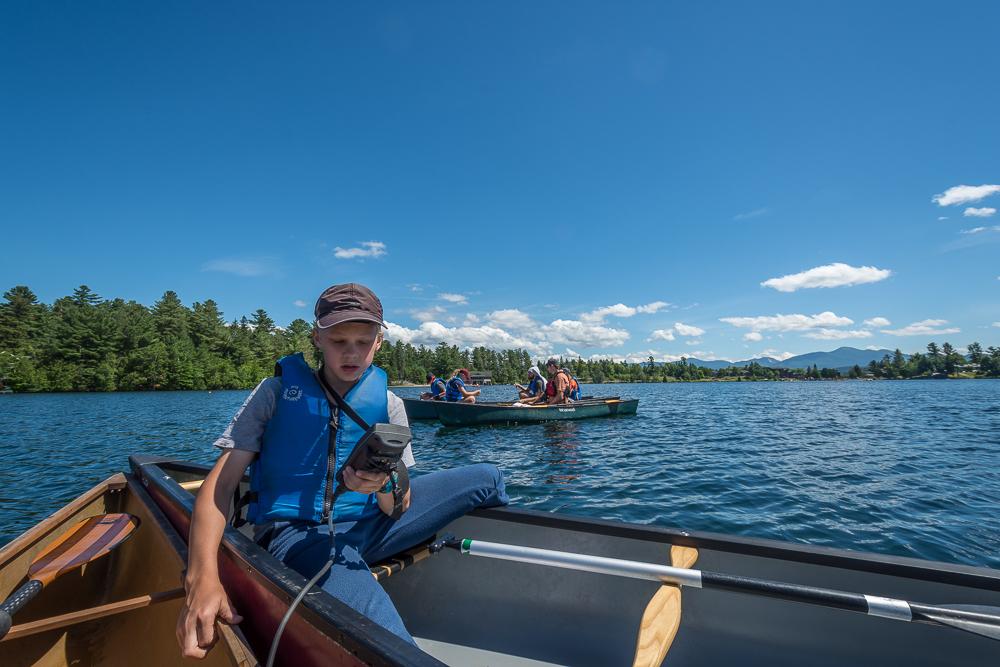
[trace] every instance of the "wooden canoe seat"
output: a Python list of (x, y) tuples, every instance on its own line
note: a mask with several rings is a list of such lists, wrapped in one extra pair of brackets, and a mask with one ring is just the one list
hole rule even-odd
[[(659, 667), (665, 658), (679, 628), (681, 617), (681, 588), (674, 584), (663, 584), (650, 600), (643, 615), (637, 639), (636, 650), (633, 667)], [(673, 545), (670, 554), (672, 567), (689, 568), (697, 561), (698, 553), (695, 548)]]
[(427, 558), (431, 554), (428, 547), (433, 541), (434, 537), (424, 543), (411, 548), (384, 560), (370, 567), (370, 570), (373, 576), (377, 581), (381, 581)]

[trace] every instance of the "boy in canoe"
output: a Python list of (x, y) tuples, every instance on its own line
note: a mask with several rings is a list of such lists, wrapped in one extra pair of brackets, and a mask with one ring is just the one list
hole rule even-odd
[(481, 390), (470, 391), (465, 387), (470, 381), (470, 375), (468, 370), (464, 368), (454, 370), (446, 386), (446, 395), (445, 397), (448, 402), (457, 402), (476, 403), (476, 397), (480, 395)]
[(428, 372), (426, 376), (430, 391), (421, 393), (421, 400), (442, 400), (445, 398), (446, 388), (444, 380), (435, 376), (434, 373)]
[[(249, 396), (215, 445), (223, 451), (197, 495), (190, 531), (188, 568), (185, 583), (187, 594), (177, 625), (177, 637), (185, 657), (203, 658), (217, 639), (213, 624), (217, 617), (229, 624), (242, 621), (219, 581), (217, 561), (229, 504), (247, 467), (251, 466), (252, 499), (247, 519), (255, 525), (255, 540), (285, 564), (311, 579), (330, 559), (330, 518), (337, 537), (335, 563), (316, 585), (410, 643), (412, 639), (387, 594), (369, 572), (368, 565), (427, 540), (449, 522), (477, 507), (504, 505), (508, 502), (501, 473), (494, 465), (480, 464), (435, 472), (415, 478), (405, 494), (397, 476), (344, 468), (342, 496), (335, 475), (365, 431), (349, 413), (370, 424), (408, 425), (402, 401), (387, 389), (386, 373), (371, 363), (382, 342), (382, 302), (365, 286), (352, 283), (329, 287), (316, 302), (313, 341), (324, 357), (321, 368), (314, 372), (299, 353), (279, 359), (275, 377), (264, 379)], [(414, 465), (412, 450), (407, 445), (400, 464)]]

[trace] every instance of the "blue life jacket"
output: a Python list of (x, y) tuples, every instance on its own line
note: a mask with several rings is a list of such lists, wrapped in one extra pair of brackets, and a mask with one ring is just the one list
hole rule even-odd
[(435, 377), (430, 386), (430, 392), (433, 397), (437, 397), (446, 392), (445, 383), (441, 378)]
[(540, 393), (541, 389), (541, 384), (540, 379), (537, 375), (532, 377), (527, 388), (527, 393), (532, 397), (536, 396)]
[[(335, 475), (365, 431), (339, 409), (335, 439), (331, 443), (330, 424), (331, 414), (330, 403), (314, 372), (306, 363), (300, 352), (278, 360), (283, 387), (282, 394), (277, 398), (274, 413), (265, 430), (260, 454), (250, 468), (251, 490), (258, 495), (248, 509), (248, 521), (259, 525), (274, 520), (306, 520), (320, 523), (326, 520), (325, 512), (336, 488)], [(389, 422), (386, 373), (372, 364), (343, 399), (369, 424)], [(379, 512), (375, 495), (345, 491), (337, 500), (333, 509), (334, 522), (356, 520)]]
[(464, 397), (460, 389), (466, 387), (464, 382), (460, 377), (456, 376), (449, 380), (446, 386), (446, 401), (453, 402), (461, 401)]

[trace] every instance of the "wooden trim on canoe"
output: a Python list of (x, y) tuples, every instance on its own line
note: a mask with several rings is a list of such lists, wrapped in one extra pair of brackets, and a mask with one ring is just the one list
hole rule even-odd
[(103, 495), (108, 491), (121, 489), (128, 485), (124, 473), (117, 473), (95, 486), (55, 512), (45, 519), (16, 538), (0, 551), (0, 567), (10, 560), (16, 557), (26, 549), (36, 544), (44, 537), (55, 530), (64, 526), (67, 521)]
[(183, 482), (179, 482), (179, 484), (184, 490), (189, 491), (196, 491), (201, 488), (204, 482), (204, 479), (197, 479)]
[(142, 608), (157, 603), (185, 597), (185, 590), (180, 587), (174, 589), (136, 597), (121, 601), (89, 608), (13, 626), (8, 633), (0, 642), (19, 638), (51, 630), (64, 628), (73, 625)]

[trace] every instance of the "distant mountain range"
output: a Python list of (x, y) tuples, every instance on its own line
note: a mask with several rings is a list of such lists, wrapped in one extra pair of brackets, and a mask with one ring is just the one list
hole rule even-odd
[(842, 347), (829, 352), (813, 352), (790, 357), (782, 361), (769, 357), (763, 357), (733, 362), (721, 360), (702, 360), (694, 358), (687, 358), (689, 364), (703, 367), (715, 370), (730, 367), (745, 367), (754, 361), (762, 366), (773, 368), (806, 368), (814, 365), (820, 368), (849, 369), (855, 365), (865, 367), (872, 361), (879, 361), (886, 355), (892, 356), (895, 351), (886, 349), (872, 350), (865, 350), (849, 347)]

